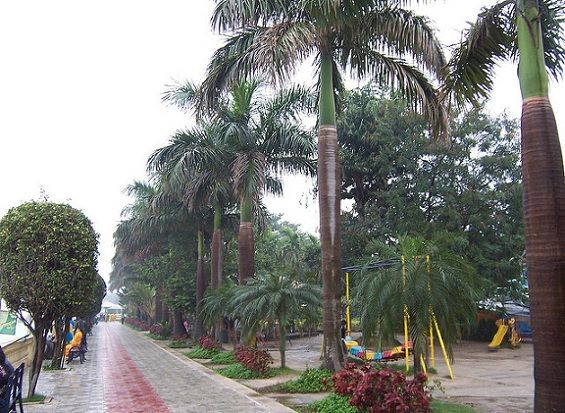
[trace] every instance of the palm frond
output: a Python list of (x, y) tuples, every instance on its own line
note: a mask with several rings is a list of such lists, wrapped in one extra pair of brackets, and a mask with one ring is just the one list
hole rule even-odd
[(480, 100), (489, 96), (492, 89), (495, 63), (509, 58), (512, 52), (516, 35), (514, 20), (514, 1), (504, 1), (488, 9), (484, 9), (477, 19), (464, 34), (464, 38), (454, 51), (446, 68), (444, 94), (462, 105), (466, 100), (476, 105)]
[(393, 58), (372, 50), (367, 51), (349, 54), (349, 65), (356, 74), (367, 74), (375, 80), (379, 85), (386, 85), (397, 90), (399, 94), (406, 98), (416, 111), (421, 112), (429, 123), (434, 136), (438, 138), (445, 138), (447, 134), (448, 117), (447, 110), (442, 101), (436, 88), (432, 85), (424, 74), (416, 68), (400, 59)]
[(239, 0), (218, 0), (211, 21), (212, 27), (221, 32), (228, 30), (236, 30), (245, 27), (251, 27), (272, 21), (279, 21), (284, 19), (289, 9), (287, 2), (280, 0), (257, 0), (253, 1)]
[(286, 79), (294, 70), (298, 62), (310, 54), (315, 46), (315, 38), (312, 26), (304, 23), (293, 24), (286, 23), (267, 28), (257, 27), (250, 28), (239, 31), (227, 39), (224, 45), (215, 52), (208, 66), (208, 74), (202, 85), (203, 95), (209, 108), (213, 107), (224, 89), (227, 90), (230, 86), (255, 75), (268, 77), (273, 81), (280, 79)]
[(412, 11), (394, 7), (385, 7), (372, 10), (361, 18), (355, 20), (355, 24), (343, 28), (338, 35), (343, 39), (338, 43), (342, 44), (342, 58), (347, 59), (350, 50), (355, 48), (360, 44), (366, 44), (369, 38), (369, 46), (378, 51), (386, 50), (388, 54), (399, 57), (409, 56), (415, 61), (439, 77), (441, 70), (446, 63), (441, 44), (437, 38), (427, 18), (417, 15)]
[(563, 69), (565, 57), (565, 3), (560, 0), (545, 0), (539, 2), (540, 12), (540, 21), (542, 29), (545, 63), (547, 68), (554, 78), (559, 79), (563, 74)]
[(200, 107), (202, 103), (202, 96), (196, 85), (188, 81), (183, 84), (176, 82), (172, 85), (168, 85), (165, 91), (162, 95), (162, 101), (169, 104), (173, 105), (186, 112), (190, 111), (192, 109)]

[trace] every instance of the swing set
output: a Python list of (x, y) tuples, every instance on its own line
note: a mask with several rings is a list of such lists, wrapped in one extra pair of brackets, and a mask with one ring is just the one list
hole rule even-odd
[[(354, 356), (360, 356), (366, 361), (379, 361), (396, 360), (404, 357), (406, 370), (407, 374), (409, 370), (409, 355), (412, 348), (412, 344), (409, 340), (409, 321), (410, 317), (407, 304), (404, 304), (403, 315), (403, 324), (404, 342), (402, 345), (381, 353), (375, 353), (367, 350), (351, 340), (345, 342), (347, 350)], [(399, 263), (397, 259), (360, 266), (354, 266), (342, 268), (345, 273), (346, 294), (346, 327), (347, 337), (351, 338), (351, 312), (350, 289), (349, 276), (350, 272), (372, 269), (386, 268)], [(436, 316), (430, 305), (429, 312), (429, 331), (428, 335), (429, 343), (429, 358), (431, 367), (435, 368), (435, 359), (434, 330), (437, 336), (448, 369), (450, 378), (454, 378), (452, 369), (443, 340)], [(404, 288), (406, 283), (406, 260), (404, 256), (400, 258)], [(414, 261), (424, 257), (426, 264), (426, 272), (429, 274), (431, 270), (430, 259), (430, 255), (423, 257), (413, 257)], [(420, 360), (424, 373), (427, 373), (427, 367), (424, 358), (420, 354)], [(431, 292), (431, 286), (428, 281), (428, 288)]]

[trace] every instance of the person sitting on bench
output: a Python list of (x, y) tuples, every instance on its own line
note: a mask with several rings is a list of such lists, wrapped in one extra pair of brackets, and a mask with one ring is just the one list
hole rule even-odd
[(72, 341), (65, 346), (65, 350), (64, 354), (68, 361), (69, 361), (73, 358), (69, 357), (72, 352), (77, 352), (80, 354), (81, 364), (84, 360), (84, 354), (83, 343), (84, 333), (81, 326), (77, 326), (74, 332)]
[(2, 394), (5, 386), (8, 382), (9, 377), (14, 374), (14, 369), (13, 367), (6, 357), (4, 351), (0, 345), (0, 394)]

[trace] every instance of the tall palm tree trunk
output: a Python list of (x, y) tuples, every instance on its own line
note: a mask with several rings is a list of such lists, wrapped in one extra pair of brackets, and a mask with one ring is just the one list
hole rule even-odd
[(285, 369), (286, 365), (286, 341), (287, 337), (286, 328), (287, 320), (286, 322), (286, 317), (280, 317), (279, 320), (279, 342), (280, 362), (281, 368)]
[(320, 235), (322, 255), (323, 305), (323, 328), (324, 336), (323, 347), (324, 367), (332, 371), (340, 370), (343, 358), (339, 339), (339, 326), (341, 311), (340, 288), (341, 273), (340, 206), (340, 190), (341, 182), (339, 164), (336, 121), (335, 116), (335, 105), (333, 91), (332, 61), (330, 53), (322, 53), (320, 80), (321, 87), (320, 92), (319, 114), (320, 122), (318, 138), (318, 177), (320, 224)]
[(204, 268), (203, 257), (204, 247), (203, 232), (200, 228), (198, 231), (198, 253), (197, 260), (196, 283), (196, 312), (194, 334), (194, 338), (196, 339), (200, 338), (203, 334), (203, 326), (201, 310), (202, 310), (202, 302), (204, 297), (205, 287)]
[(154, 299), (155, 303), (155, 308), (154, 321), (155, 323), (159, 323), (163, 321), (164, 319), (164, 314), (162, 298), (162, 294), (160, 288), (156, 288)]
[(217, 204), (214, 208), (214, 223), (211, 250), (211, 288), (214, 290), (220, 287), (222, 283), (222, 245), (222, 235), (221, 224), (222, 210), (221, 206)]
[(240, 284), (244, 284), (246, 280), (253, 277), (255, 271), (254, 260), (254, 245), (253, 222), (253, 213), (252, 200), (243, 196), (240, 203), (240, 225), (238, 237), (239, 270), (239, 280)]
[(552, 108), (548, 98), (548, 77), (545, 69), (538, 4), (533, 0), (519, 0), (518, 5), (520, 11), (518, 19), (518, 43), (520, 54), (519, 74), (523, 100), (522, 123), (522, 159), (526, 252), (531, 310), (531, 320), (533, 331), (535, 394), (534, 411), (538, 413), (545, 412), (565, 412), (565, 344), (565, 185), (563, 163), (556, 124)]

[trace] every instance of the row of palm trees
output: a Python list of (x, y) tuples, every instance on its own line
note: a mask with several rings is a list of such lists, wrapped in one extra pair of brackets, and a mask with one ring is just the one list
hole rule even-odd
[[(173, 149), (154, 154), (150, 169), (162, 175), (162, 187), (177, 194), (180, 200), (196, 199), (198, 185), (177, 185), (189, 170), (203, 186), (218, 188), (218, 193), (204, 192), (218, 212), (215, 229), (220, 229), (220, 210), (225, 207), (220, 187), (231, 189), (240, 211), (239, 277), (243, 282), (253, 274), (253, 210), (259, 208), (263, 188), (278, 192), (281, 184), (272, 173), (289, 170), (311, 173), (313, 149), (301, 164), (286, 152), (280, 163), (270, 164), (276, 149), (282, 149), (282, 135), (289, 138), (286, 142), (303, 142), (301, 148), (311, 148), (311, 141), (294, 129), (282, 129), (278, 115), (285, 108), (253, 119), (250, 115), (254, 86), (253, 76), (267, 76), (273, 83), (283, 83), (291, 79), (296, 67), (313, 57), (318, 78), (318, 161), (317, 168), (320, 220), (324, 313), (324, 365), (334, 371), (342, 362), (339, 339), (341, 259), (340, 248), (340, 172), (336, 118), (345, 73), (360, 79), (370, 78), (397, 90), (427, 116), (433, 136), (446, 137), (446, 101), (476, 101), (479, 97), (488, 95), (492, 87), (492, 70), (497, 61), (519, 56), (519, 75), (524, 101), (522, 125), (524, 194), (526, 233), (526, 256), (529, 273), (535, 348), (536, 411), (560, 411), (565, 404), (565, 393), (556, 390), (565, 383), (560, 372), (565, 369), (565, 334), (564, 267), (565, 185), (557, 130), (548, 96), (547, 67), (553, 75), (561, 74), (563, 62), (562, 2), (555, 0), (503, 0), (482, 13), (466, 33), (449, 62), (444, 57), (441, 46), (427, 20), (403, 8), (410, 0), (218, 0), (212, 18), (212, 26), (226, 36), (225, 44), (213, 54), (206, 78), (200, 88), (188, 87), (170, 95), (171, 99), (193, 109), (206, 126), (185, 134), (219, 133), (226, 146), (219, 150), (196, 152), (175, 158)], [(223, 149), (234, 157), (222, 164), (229, 165), (231, 185), (219, 186), (208, 184), (221, 172), (204, 168), (205, 162), (215, 156), (223, 156)], [(261, 141), (251, 139), (251, 130), (280, 138)], [(200, 210), (190, 201), (188, 211)], [(275, 121), (271, 130), (263, 121)]]
[[(162, 235), (175, 230), (180, 226), (197, 234), (196, 305), (197, 321), (195, 325), (197, 335), (202, 334), (201, 306), (206, 284), (204, 276), (205, 232), (212, 233), (211, 248), (211, 289), (217, 289), (222, 283), (222, 220), (233, 219), (234, 211), (239, 210), (238, 250), (239, 254), (239, 283), (243, 284), (254, 275), (254, 217), (264, 220), (266, 213), (261, 201), (264, 193), (282, 194), (282, 173), (304, 173), (313, 176), (315, 168), (313, 135), (298, 122), (299, 113), (311, 106), (311, 97), (305, 90), (297, 87), (268, 94), (262, 82), (254, 80), (236, 84), (215, 111), (209, 111), (194, 128), (176, 133), (167, 145), (155, 151), (148, 160), (148, 170), (155, 183), (155, 187), (138, 184), (131, 190), (143, 189), (148, 192), (146, 197), (139, 195), (143, 207), (135, 206), (126, 212), (133, 212), (130, 219), (122, 222), (116, 233), (116, 244), (126, 249), (128, 257), (138, 252), (148, 233), (151, 240), (163, 242)], [(190, 110), (197, 108), (196, 104), (200, 99), (198, 89), (189, 83), (171, 89), (165, 95), (165, 99)], [(139, 244), (128, 242), (137, 229), (143, 233)], [(211, 231), (205, 231), (207, 225), (214, 225)], [(118, 259), (115, 264), (126, 261)]]

